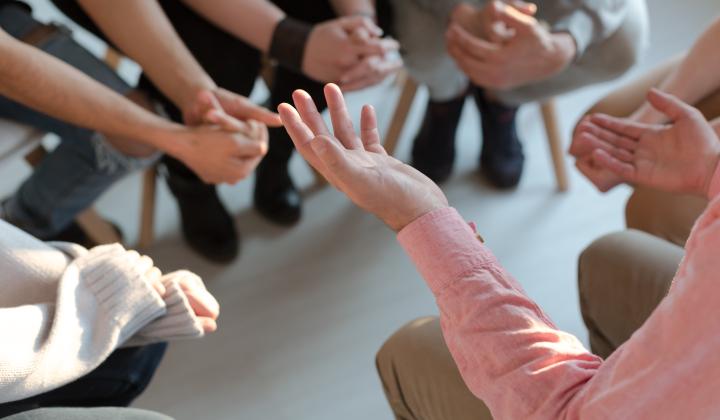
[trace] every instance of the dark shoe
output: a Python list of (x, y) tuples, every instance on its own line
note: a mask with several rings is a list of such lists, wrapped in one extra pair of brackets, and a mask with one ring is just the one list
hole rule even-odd
[(240, 239), (232, 217), (221, 202), (214, 185), (209, 185), (195, 179), (188, 179), (176, 174), (172, 174), (167, 177), (168, 186), (176, 198), (181, 214), (183, 236), (190, 247), (198, 253), (211, 261), (219, 263), (229, 263), (239, 255)]
[(291, 226), (295, 224), (301, 219), (302, 211), (302, 199), (287, 170), (287, 163), (278, 164), (262, 161), (256, 171), (256, 180), (254, 192), (254, 206), (261, 215), (270, 221), (282, 226)]
[(460, 97), (446, 102), (439, 102), (429, 101), (426, 110), (422, 125), (413, 145), (411, 165), (435, 182), (441, 183), (447, 180), (452, 172), (455, 155), (455, 136), (465, 100), (465, 94)]
[(522, 174), (524, 163), (524, 156), (521, 144), (517, 134), (515, 119), (518, 108), (504, 105), (498, 102), (486, 99), (482, 89), (476, 88), (473, 93), (481, 113), (483, 140), (482, 151), (480, 157), (480, 171), (493, 186), (502, 189), (511, 189), (518, 185)]

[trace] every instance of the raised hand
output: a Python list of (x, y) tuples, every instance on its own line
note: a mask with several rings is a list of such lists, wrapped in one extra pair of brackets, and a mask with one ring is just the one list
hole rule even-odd
[(303, 157), (335, 187), (347, 195), (355, 204), (377, 216), (395, 231), (399, 231), (414, 220), (431, 211), (448, 206), (447, 199), (439, 188), (428, 178), (413, 168), (388, 155), (381, 144), (374, 109), (367, 105), (362, 109), (360, 137), (356, 134), (340, 90), (336, 85), (330, 84), (325, 87), (325, 94), (332, 122), (334, 135), (330, 132), (310, 96), (305, 91), (296, 91), (293, 96), (295, 108), (288, 104), (282, 104), (279, 108), (281, 118), (297, 149)]
[(590, 121), (597, 126), (597, 130), (584, 134), (584, 147), (592, 148), (592, 158), (598, 166), (610, 171), (626, 182), (669, 191), (707, 195), (711, 181), (720, 160), (720, 142), (715, 132), (698, 110), (684, 103), (675, 97), (653, 89), (648, 95), (648, 101), (656, 109), (668, 117), (671, 122), (669, 125), (650, 125), (604, 115), (593, 115)]

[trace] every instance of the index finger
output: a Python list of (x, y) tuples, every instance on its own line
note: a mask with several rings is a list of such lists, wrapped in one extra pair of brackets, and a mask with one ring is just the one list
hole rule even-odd
[(284, 103), (277, 107), (285, 128), (290, 136), (297, 150), (313, 167), (318, 168), (322, 167), (322, 164), (317, 157), (310, 144), (315, 137), (313, 133), (302, 120), (297, 111), (290, 104)]

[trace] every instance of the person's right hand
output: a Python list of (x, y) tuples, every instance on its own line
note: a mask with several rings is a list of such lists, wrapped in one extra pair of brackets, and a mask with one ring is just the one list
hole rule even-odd
[(600, 114), (592, 117), (591, 121), (609, 134), (603, 137), (590, 134), (588, 137), (593, 143), (592, 157), (598, 165), (614, 173), (624, 181), (670, 192), (692, 193), (707, 196), (711, 182), (720, 161), (720, 142), (717, 135), (699, 110), (684, 103), (675, 97), (653, 89), (648, 95), (648, 101), (656, 109), (668, 117), (671, 122), (669, 125), (645, 124)]
[(162, 281), (176, 283), (182, 291), (206, 334), (217, 330), (217, 321), (220, 311), (220, 306), (216, 299), (207, 289), (201, 278), (192, 272), (185, 270), (181, 270), (165, 275)]
[[(398, 50), (399, 46), (396, 41), (386, 38), (380, 38), (382, 30), (373, 23), (368, 17), (360, 16), (350, 16), (333, 19), (316, 25), (309, 36), (305, 49), (302, 68), (304, 73), (313, 79), (322, 82), (339, 82), (343, 79), (346, 84), (359, 78), (353, 70), (364, 64), (365, 67), (378, 73), (388, 73), (395, 70), (396, 66), (378, 66), (376, 62), (363, 62), (366, 58), (374, 56), (384, 58), (387, 54)], [(366, 34), (360, 36), (356, 34)]]
[(330, 133), (310, 96), (305, 91), (297, 91), (292, 95), (296, 109), (288, 104), (280, 104), (279, 111), (284, 125), (301, 155), (335, 187), (347, 195), (354, 203), (377, 216), (397, 233), (411, 222), (431, 211), (449, 206), (447, 200), (439, 187), (423, 174), (411, 167), (388, 155), (381, 144), (373, 107), (365, 106), (362, 111), (360, 138), (356, 135), (341, 92), (338, 86), (330, 84), (324, 89), (334, 131), (334, 136)]
[(179, 137), (179, 149), (174, 155), (182, 161), (205, 182), (211, 184), (218, 184), (223, 183), (234, 184), (247, 177), (252, 173), (268, 150), (268, 131), (265, 125), (253, 120), (241, 122), (229, 117), (222, 113), (211, 110), (206, 120), (216, 125), (204, 125), (186, 128)]

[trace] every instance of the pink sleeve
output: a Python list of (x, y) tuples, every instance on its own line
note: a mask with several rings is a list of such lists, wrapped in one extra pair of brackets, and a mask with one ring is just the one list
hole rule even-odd
[(602, 364), (602, 359), (588, 352), (574, 336), (558, 330), (536, 304), (525, 295), (521, 287), (499, 264), (493, 255), (477, 238), (476, 234), (454, 209), (446, 208), (425, 215), (402, 230), (398, 238), (435, 295), (441, 314), (441, 322), (446, 342), (466, 383), (472, 392), (486, 403), (495, 417), (512, 419), (531, 418), (553, 419), (565, 417), (570, 402), (593, 376)]

